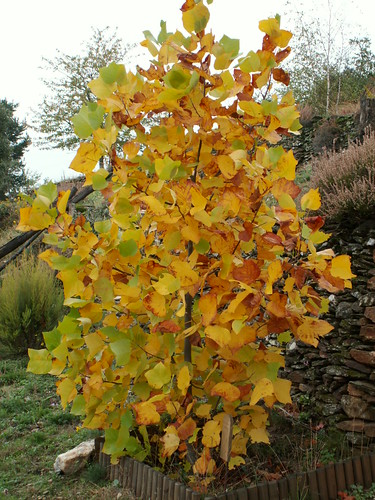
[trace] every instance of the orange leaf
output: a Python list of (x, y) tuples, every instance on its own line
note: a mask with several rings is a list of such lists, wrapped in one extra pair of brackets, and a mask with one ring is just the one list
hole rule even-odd
[(226, 401), (233, 402), (239, 399), (240, 397), (240, 390), (235, 386), (227, 382), (221, 382), (217, 384), (211, 389), (211, 395), (214, 396), (219, 396), (226, 400)]
[(209, 448), (204, 448), (204, 449), (201, 456), (197, 459), (193, 467), (193, 471), (195, 474), (199, 474), (203, 476), (205, 476), (214, 472), (215, 468), (215, 462), (211, 457), (210, 453)]
[(147, 401), (146, 402), (142, 402), (134, 404), (133, 403), (133, 407), (136, 413), (136, 420), (139, 425), (149, 425), (158, 424), (160, 420), (160, 416), (156, 409), (154, 404)]
[(255, 281), (259, 278), (261, 272), (259, 267), (254, 260), (248, 259), (244, 263), (241, 267), (235, 267), (233, 270), (233, 277), (240, 282), (245, 283), (249, 285)]
[(318, 337), (323, 336), (327, 334), (335, 328), (326, 321), (310, 317), (304, 317), (303, 323), (297, 328), (297, 334), (300, 340), (306, 343), (317, 347), (318, 343)]
[(181, 441), (183, 441), (187, 439), (191, 436), (192, 436), (196, 428), (196, 423), (192, 418), (188, 418), (188, 419), (184, 421), (182, 425), (177, 429), (178, 435)]
[(202, 314), (202, 320), (203, 326), (207, 326), (214, 321), (217, 314), (217, 295), (211, 292), (207, 294), (200, 297), (198, 304), (199, 309)]
[(229, 344), (231, 339), (231, 335), (229, 330), (226, 328), (215, 325), (211, 326), (207, 326), (205, 330), (205, 332), (206, 336), (210, 338), (216, 342), (220, 347), (222, 347)]

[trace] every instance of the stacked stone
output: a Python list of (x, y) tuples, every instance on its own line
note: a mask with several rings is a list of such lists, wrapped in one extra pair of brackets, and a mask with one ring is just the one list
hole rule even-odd
[(334, 330), (322, 339), (317, 348), (294, 342), (288, 346), (286, 357), (286, 377), (293, 382), (292, 391), (295, 400), (303, 400), (315, 418), (321, 419), (347, 433), (348, 439), (354, 444), (363, 444), (375, 436), (375, 221), (367, 221), (350, 233), (331, 228), (335, 239), (329, 242), (337, 254), (347, 254), (351, 256), (353, 273), (357, 275), (353, 282), (353, 288), (336, 295), (329, 295), (330, 305), (329, 312), (324, 318), (334, 326)]

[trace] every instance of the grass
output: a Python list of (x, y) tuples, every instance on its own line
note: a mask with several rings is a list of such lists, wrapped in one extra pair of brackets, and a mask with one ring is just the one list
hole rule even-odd
[(53, 465), (58, 454), (65, 452), (82, 442), (98, 435), (97, 431), (92, 431), (84, 429), (77, 431), (78, 419), (62, 409), (55, 391), (55, 379), (50, 376), (34, 375), (26, 372), (27, 358), (0, 360), (0, 498), (19, 500), (52, 498), (57, 499), (128, 499), (132, 497), (105, 479), (105, 472), (96, 464), (89, 465), (83, 471), (72, 476), (59, 476), (54, 472)]

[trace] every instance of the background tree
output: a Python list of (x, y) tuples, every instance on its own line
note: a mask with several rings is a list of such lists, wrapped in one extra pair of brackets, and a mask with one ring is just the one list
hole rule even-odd
[(99, 70), (111, 62), (123, 62), (125, 56), (130, 47), (129, 45), (124, 45), (123, 41), (118, 37), (116, 32), (110, 33), (108, 27), (101, 29), (94, 29), (91, 37), (85, 46), (84, 54), (70, 55), (58, 50), (55, 59), (43, 59), (45, 65), (42, 69), (53, 73), (55, 77), (44, 78), (43, 82), (50, 92), (44, 98), (39, 108), (35, 113), (34, 127), (41, 134), (38, 144), (45, 149), (75, 149), (79, 143), (79, 139), (74, 132), (71, 118), (80, 110), (82, 106), (95, 100), (94, 96), (87, 85), (90, 81), (99, 76)]
[[(327, 0), (321, 4), (323, 8), (312, 11), (302, 6), (300, 11), (294, 11), (292, 22), (294, 34), (291, 44), (293, 52), (293, 58), (287, 64), (287, 68), (291, 76), (291, 87), (298, 103), (311, 105), (314, 111), (327, 115), (338, 112), (340, 104), (346, 102), (358, 102), (360, 96), (371, 82), (374, 75), (375, 55), (371, 52), (370, 41), (366, 36), (355, 38), (349, 31), (341, 16), (341, 7), (333, 0)], [(320, 11), (322, 15), (315, 14)]]
[(12, 198), (17, 195), (19, 191), (31, 186), (37, 179), (28, 175), (23, 159), (26, 150), (30, 143), (30, 139), (26, 133), (27, 126), (25, 122), (20, 122), (14, 115), (18, 105), (10, 102), (3, 98), (0, 102), (0, 201), (4, 200), (8, 197)]

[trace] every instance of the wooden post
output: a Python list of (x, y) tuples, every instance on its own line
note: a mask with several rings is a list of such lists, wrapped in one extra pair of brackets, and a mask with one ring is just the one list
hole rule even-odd
[(230, 457), (232, 444), (233, 428), (233, 418), (230, 414), (225, 414), (223, 418), (222, 431), (221, 437), (220, 456), (224, 462), (228, 462)]

